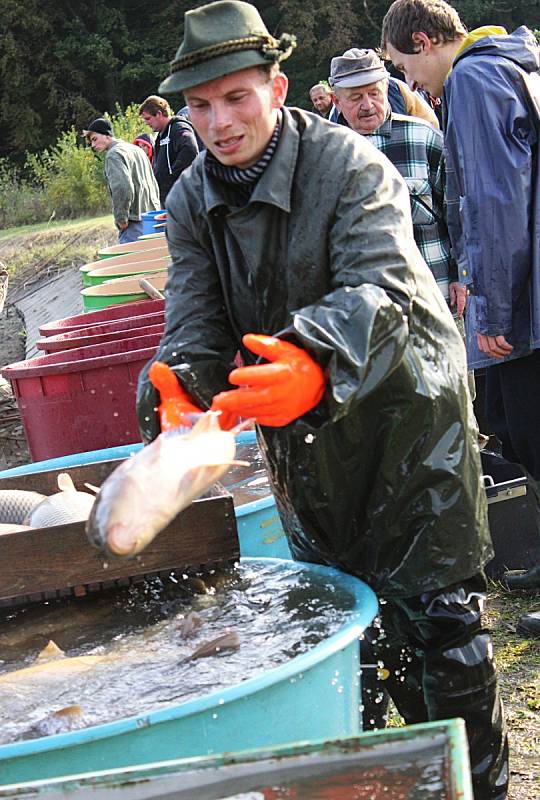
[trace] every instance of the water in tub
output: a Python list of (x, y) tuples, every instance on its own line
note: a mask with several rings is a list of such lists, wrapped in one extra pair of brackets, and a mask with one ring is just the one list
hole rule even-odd
[(188, 578), (180, 575), (86, 598), (62, 600), (0, 612), (0, 744), (62, 732), (154, 710), (223, 689), (283, 663), (309, 649), (340, 628), (350, 613), (353, 601), (349, 593), (297, 565), (279, 566), (262, 562), (251, 562), (230, 567), (229, 571)]

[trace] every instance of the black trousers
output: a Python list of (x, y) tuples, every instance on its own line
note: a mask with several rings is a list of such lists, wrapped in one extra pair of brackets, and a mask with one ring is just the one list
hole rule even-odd
[(486, 368), (486, 416), (490, 430), (497, 435), (502, 444), (502, 454), (508, 461), (520, 463), (536, 480), (540, 480), (540, 350), (536, 350), (531, 355), (492, 366)]
[(361, 646), (361, 662), (366, 664), (382, 662), (389, 674), (385, 680), (378, 679), (376, 670), (367, 668), (362, 671), (362, 697), (364, 730), (385, 726), (384, 714), (389, 694), (407, 724), (461, 717), (465, 720), (468, 738), (475, 800), (502, 800), (507, 797), (508, 775), (508, 749), (506, 728), (489, 634), (482, 626), (481, 615), (486, 589), (485, 576), (479, 575), (460, 583), (416, 597), (382, 600), (380, 608), (380, 627), (370, 627)]

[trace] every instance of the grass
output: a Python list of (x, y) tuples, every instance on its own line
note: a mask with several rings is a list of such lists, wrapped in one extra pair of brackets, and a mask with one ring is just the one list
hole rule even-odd
[(66, 229), (71, 231), (75, 229), (83, 229), (103, 223), (108, 223), (112, 224), (112, 215), (108, 214), (99, 217), (70, 220), (56, 220), (30, 225), (6, 228), (0, 231), (0, 240), (17, 236), (25, 236), (31, 234), (54, 231), (63, 231)]
[(96, 260), (98, 248), (117, 241), (117, 236), (111, 214), (98, 217), (38, 224), (6, 229), (0, 232), (0, 260), (5, 263), (14, 285), (28, 280), (39, 274), (58, 272), (73, 265), (80, 265)]

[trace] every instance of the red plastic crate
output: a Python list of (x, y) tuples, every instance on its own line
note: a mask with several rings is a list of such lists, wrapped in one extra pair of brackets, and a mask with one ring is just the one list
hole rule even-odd
[(21, 416), (31, 456), (35, 462), (74, 453), (139, 442), (140, 438), (135, 406), (137, 379), (140, 371), (155, 353), (161, 338), (161, 333), (147, 335), (53, 353), (8, 365), (2, 369), (3, 376), (11, 382)]
[(134, 302), (110, 306), (99, 310), (57, 320), (39, 327), (39, 331), (42, 336), (49, 336), (56, 335), (76, 329), (138, 316), (164, 311), (165, 305), (165, 300), (143, 300)]
[(158, 313), (107, 323), (103, 323), (85, 328), (79, 328), (66, 333), (42, 338), (36, 342), (38, 349), (46, 353), (50, 353), (93, 345), (148, 335), (163, 334), (164, 328), (164, 313)]

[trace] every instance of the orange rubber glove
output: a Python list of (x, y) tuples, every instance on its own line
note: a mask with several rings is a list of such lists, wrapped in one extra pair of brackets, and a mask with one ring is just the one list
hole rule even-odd
[(271, 336), (255, 334), (246, 334), (243, 338), (244, 345), (252, 352), (267, 359), (270, 363), (238, 368), (232, 371), (229, 376), (229, 382), (242, 388), (217, 394), (213, 400), (212, 409), (234, 413), (245, 418), (252, 418), (261, 425), (276, 427), (285, 426), (315, 407), (323, 397), (325, 385), (324, 373), (320, 367), (309, 355), (306, 351), (290, 343)]
[(193, 413), (200, 414), (204, 411), (193, 403), (181, 385), (172, 369), (165, 362), (155, 361), (149, 369), (149, 378), (155, 389), (159, 392), (160, 400), (158, 411), (162, 431), (166, 431), (180, 426), (189, 427), (193, 424), (188, 415)]

